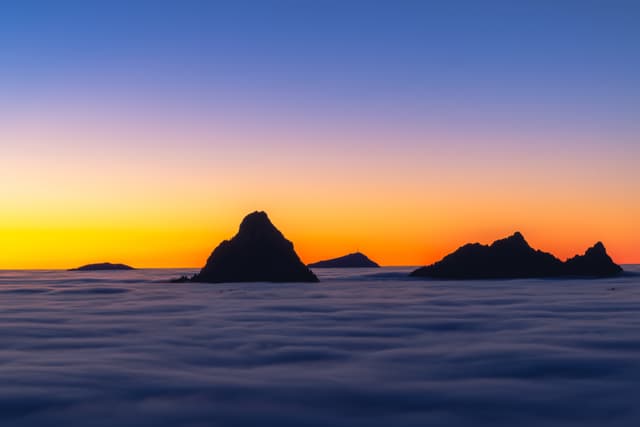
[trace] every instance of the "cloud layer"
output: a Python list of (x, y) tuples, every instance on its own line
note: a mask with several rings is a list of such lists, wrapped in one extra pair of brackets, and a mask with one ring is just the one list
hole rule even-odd
[(167, 270), (99, 273), (57, 272), (0, 272), (0, 425), (21, 427), (90, 426), (416, 426), (518, 425), (523, 426), (628, 426), (640, 424), (640, 317), (640, 275), (593, 281), (551, 280), (462, 282), (419, 281), (406, 279), (401, 268), (362, 273), (325, 271), (320, 284), (168, 284), (160, 281), (184, 272)]

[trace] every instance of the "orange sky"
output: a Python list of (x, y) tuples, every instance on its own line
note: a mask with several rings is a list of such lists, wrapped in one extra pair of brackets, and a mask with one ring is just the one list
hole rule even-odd
[(533, 246), (567, 258), (602, 240), (617, 263), (640, 263), (640, 200), (638, 196), (640, 148), (640, 30), (635, 7), (615, 7), (603, 2), (501, 2), (493, 8), (475, 0), (462, 6), (448, 2), (329, 2), (243, 2), (106, 2), (55, 2), (55, 6), (35, 7), (27, 2), (12, 2), (0, 15), (0, 268), (68, 268), (91, 262), (123, 262), (139, 267), (200, 267), (218, 242), (234, 235), (244, 214), (265, 209), (307, 262), (337, 256), (359, 249), (383, 265), (430, 264), (469, 240), (487, 243), (520, 230)]
[(67, 268), (90, 262), (123, 262), (139, 267), (201, 267), (212, 249), (223, 239), (233, 236), (243, 216), (254, 210), (266, 210), (275, 224), (294, 244), (303, 261), (310, 262), (359, 250), (384, 265), (418, 265), (434, 262), (467, 241), (489, 242), (520, 229), (532, 245), (565, 259), (602, 240), (617, 263), (640, 263), (640, 201), (632, 196), (639, 178), (633, 156), (622, 150), (607, 150), (603, 137), (577, 133), (527, 132), (526, 137), (512, 129), (480, 134), (471, 129), (457, 132), (436, 127), (398, 131), (394, 129), (315, 128), (275, 126), (241, 129), (216, 123), (186, 123), (181, 127), (145, 123), (130, 125), (118, 118), (120, 126), (87, 121), (84, 128), (59, 125), (59, 121), (43, 120), (34, 128), (17, 121), (2, 128), (0, 140), (14, 142), (0, 149), (4, 164), (0, 171), (0, 268)]

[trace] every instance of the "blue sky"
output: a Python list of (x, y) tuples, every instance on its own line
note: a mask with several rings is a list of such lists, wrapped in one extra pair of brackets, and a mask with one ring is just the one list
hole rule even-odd
[(632, 1), (388, 1), (250, 1), (226, 2), (196, 1), (80, 1), (38, 2), (28, 1), (4, 2), (0, 14), (1, 89), (23, 100), (51, 91), (72, 96), (86, 87), (123, 102), (151, 94), (198, 107), (217, 102), (220, 97), (253, 105), (266, 104), (294, 108), (307, 104), (310, 114), (339, 110), (396, 109), (415, 115), (453, 106), (459, 111), (482, 115), (477, 109), (536, 112), (555, 120), (558, 114), (603, 116), (613, 121), (636, 121), (640, 82), (639, 25), (640, 3)]

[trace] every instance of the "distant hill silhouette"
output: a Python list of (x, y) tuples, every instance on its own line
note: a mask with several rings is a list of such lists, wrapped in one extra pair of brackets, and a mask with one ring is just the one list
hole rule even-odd
[(416, 277), (426, 277), (450, 279), (490, 279), (513, 278), (534, 278), (568, 276), (581, 276), (598, 277), (611, 276), (621, 273), (622, 269), (611, 260), (601, 242), (597, 244), (583, 255), (571, 259), (564, 263), (553, 255), (542, 251), (533, 249), (525, 240), (521, 233), (517, 232), (511, 236), (497, 241), (490, 245), (483, 245), (476, 243), (465, 245), (432, 265), (420, 268), (414, 271), (410, 275)]
[(123, 264), (105, 262), (105, 263), (88, 264), (77, 268), (71, 269), (68, 271), (92, 271), (113, 270), (134, 270), (134, 268), (130, 266)]
[[(212, 253), (203, 269), (191, 279), (191, 281), (216, 283), (225, 282), (255, 282), (259, 281), (278, 282), (318, 282), (317, 278), (301, 261), (295, 251), (293, 246), (271, 222), (265, 212), (253, 212), (244, 218), (236, 235), (230, 240), (223, 241)], [(182, 278), (175, 281), (184, 281)]]
[(340, 257), (321, 261), (307, 265), (311, 268), (379, 268), (379, 265), (360, 252), (356, 252)]

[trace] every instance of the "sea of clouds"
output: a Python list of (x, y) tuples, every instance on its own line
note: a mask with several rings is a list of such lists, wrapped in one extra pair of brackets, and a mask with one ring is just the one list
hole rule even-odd
[(320, 271), (321, 284), (170, 284), (162, 281), (188, 272), (173, 270), (142, 270), (127, 272), (0, 271), (0, 425), (4, 427), (92, 426), (146, 427), (183, 426), (395, 426), (640, 426), (640, 274), (605, 280), (430, 281), (406, 279), (407, 269)]

